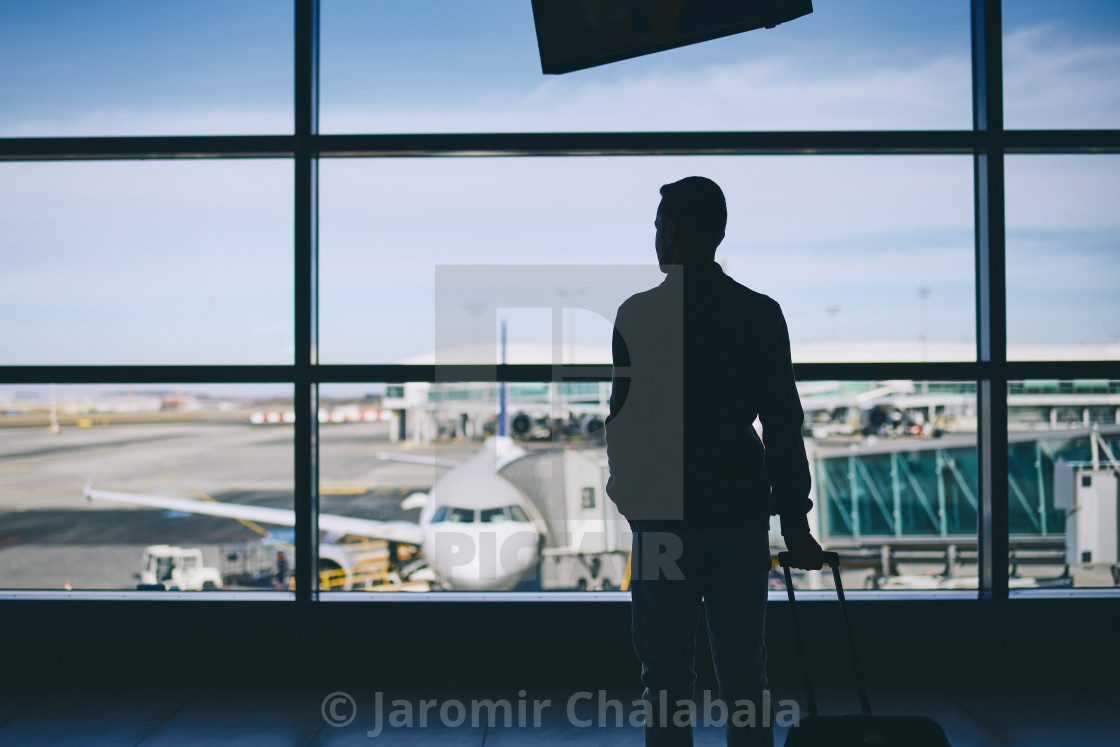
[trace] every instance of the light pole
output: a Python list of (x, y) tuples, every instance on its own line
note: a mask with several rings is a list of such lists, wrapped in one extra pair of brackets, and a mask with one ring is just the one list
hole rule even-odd
[(920, 303), (920, 339), (922, 355), (922, 362), (926, 362), (927, 358), (926, 319), (926, 303), (932, 289), (928, 286), (920, 286), (918, 289), (918, 295)]
[[(503, 377), (499, 385), (499, 409), (497, 435), (502, 438), (506, 437), (508, 432), (507, 389), (507, 385)], [(500, 360), (503, 367), (507, 362), (507, 322), (503, 319), (501, 323), (500, 337), (501, 351), (501, 356)]]
[[(576, 309), (574, 305), (567, 307), (570, 309), (569, 320), (569, 343), (568, 364), (574, 364), (575, 340), (575, 325)], [(567, 301), (574, 301), (583, 296), (585, 292), (583, 288), (572, 291), (568, 291), (564, 289), (558, 289), (559, 295)]]
[(830, 320), (830, 342), (836, 342), (836, 318), (840, 310), (839, 305), (827, 305), (825, 311)]

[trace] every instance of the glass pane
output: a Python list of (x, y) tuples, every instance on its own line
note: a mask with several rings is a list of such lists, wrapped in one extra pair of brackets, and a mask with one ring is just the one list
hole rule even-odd
[[(810, 526), (825, 548), (840, 552), (845, 588), (949, 590), (977, 587), (977, 472), (975, 383), (882, 381), (878, 382), (803, 382), (799, 386), (806, 415), (805, 435), (814, 476), (814, 509), (810, 514)], [(830, 585), (831, 577), (827, 572), (803, 574), (807, 589)]]
[(479, 3), (438, 2), (400, 3), (327, 0), (322, 7), (322, 131), (327, 132), (464, 132), (881, 129), (967, 129), (971, 122), (969, 3), (965, 0), (899, 5), (878, 0), (817, 3), (814, 14), (768, 30), (760, 30), (560, 76), (541, 74), (531, 3), (519, 0)]
[(1120, 98), (1115, 94), (1120, 88), (1120, 6), (1110, 0), (1080, 0), (1074, 3), (1056, 3), (1045, 0), (1016, 0), (1003, 3), (1003, 25), (1005, 126), (1014, 129), (1117, 128), (1120, 124)]
[(1013, 360), (1120, 360), (1120, 297), (1115, 284), (1120, 275), (1120, 216), (1115, 208), (1120, 202), (1120, 155), (1026, 155), (1006, 157), (1008, 357)]
[(1117, 512), (1120, 447), (1120, 380), (1027, 380), (1009, 382), (1009, 502), (1012, 587), (1114, 587), (1120, 585), (1120, 560), (1117, 553), (1120, 530)]
[[(610, 501), (585, 502), (586, 490), (601, 496), (606, 480), (602, 424), (608, 409), (610, 386), (607, 382), (513, 383), (506, 385), (508, 438), (497, 438), (502, 384), (492, 383), (411, 383), (320, 386), (321, 527), (321, 588), (328, 591), (467, 591), (616, 590), (624, 578), (629, 546), (628, 526)], [(580, 563), (574, 555), (577, 548), (600, 563)]]
[[(694, 173), (709, 176), (723, 187), (729, 209), (728, 233), (716, 256), (730, 276), (783, 304), (797, 361), (971, 360), (975, 357), (972, 165), (968, 157), (678, 157), (324, 160), (321, 164), (321, 360), (332, 363), (432, 362), (437, 339), (447, 327), (453, 343), (476, 340), (489, 347), (457, 362), (496, 363), (497, 309), (509, 315), (509, 362), (551, 362), (571, 348), (578, 362), (610, 362), (610, 332), (617, 303), (631, 293), (660, 283), (652, 241), (660, 186)], [(450, 276), (477, 264), (474, 296), (449, 294)], [(553, 326), (561, 308), (584, 310), (565, 313), (565, 326)]]
[(0, 278), (0, 364), (290, 364), (293, 354), (293, 187), (291, 163), (283, 161), (231, 160), (223, 161), (40, 162), (0, 164), (0, 252), (6, 259)]
[[(502, 388), (496, 383), (413, 383), (322, 386), (322, 522), (337, 522), (338, 533), (320, 547), (333, 564), (323, 586), (335, 590), (559, 590), (616, 588), (629, 550), (628, 526), (603, 491), (608, 476), (601, 426), (609, 405), (609, 382), (511, 383), (506, 386), (509, 445), (495, 441)], [(976, 588), (976, 385), (950, 382), (862, 382), (804, 382), (798, 385), (806, 415), (804, 434), (814, 482), (809, 524), (825, 547), (842, 553), (846, 585), (852, 588), (905, 589)], [(516, 529), (544, 537), (541, 554), (526, 548), (509, 556), (522, 562), (488, 574), (470, 550), (499, 544), (506, 534), (529, 549)], [(796, 583), (817, 589), (830, 582), (822, 574), (798, 574)], [(501, 506), (510, 521), (485, 523), (484, 511)], [(599, 557), (600, 566), (575, 562), (575, 550)], [(773, 552), (783, 549), (776, 518), (770, 531)], [(518, 526), (521, 513), (533, 520), (537, 527)]]
[(270, 423), (266, 414), (292, 409), (292, 387), (281, 385), (0, 385), (0, 588), (73, 590), (159, 588), (187, 591), (292, 588), (293, 429), (290, 423)]
[(0, 100), (0, 137), (280, 134), (292, 132), (293, 9), (291, 0), (198, 0), (170, 2), (142, 2), (134, 0), (36, 0), (32, 2), (4, 2), (0, 8)]

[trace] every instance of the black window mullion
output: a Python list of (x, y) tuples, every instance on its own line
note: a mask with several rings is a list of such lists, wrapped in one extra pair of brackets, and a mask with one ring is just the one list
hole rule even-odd
[(296, 599), (302, 601), (312, 601), (318, 598), (318, 387), (313, 377), (317, 360), (317, 248), (317, 158), (313, 149), (313, 141), (318, 129), (318, 68), (319, 0), (296, 0), (295, 5), (295, 202), (294, 210), (295, 314), (295, 434), (294, 443), (295, 491)]
[(879, 131), (735, 131), (471, 133), (369, 134), (318, 135), (315, 139), (316, 153), (322, 157), (356, 157), (360, 158), (441, 156), (446, 157), (652, 155), (782, 155), (963, 154), (972, 153), (975, 135), (972, 131)]
[(293, 137), (285, 135), (247, 135), (219, 136), (203, 135), (197, 136), (80, 137), (0, 138), (0, 161), (59, 160), (112, 160), (254, 158), (279, 158), (293, 156)]
[[(316, 366), (314, 374), (316, 383), (350, 383), (463, 382), (548, 382), (559, 376), (561, 381), (610, 381), (612, 377), (610, 364), (576, 364), (556, 367), (550, 364), (506, 364), (502, 365), (464, 364), (420, 365), (392, 364), (328, 364)], [(870, 362), (866, 363), (812, 363), (794, 364), (798, 381), (855, 381), (904, 379), (934, 381), (976, 381), (982, 368), (973, 362)], [(1078, 364), (1094, 374), (1106, 370), (1107, 366), (1097, 366), (1093, 361)]]
[(236, 383), (289, 383), (293, 380), (294, 370), (293, 366), (277, 365), (74, 365), (62, 366), (40, 365), (14, 366), (0, 366), (0, 384), (89, 384)]
[(972, 0), (973, 123), (979, 145), (974, 157), (974, 183), (976, 250), (977, 357), (980, 365), (977, 382), (978, 430), (978, 473), (980, 508), (978, 527), (979, 597), (1005, 600), (1008, 596), (1008, 432), (1006, 342), (1006, 282), (1003, 103), (1002, 98), (1002, 29), (1000, 0)]
[[(976, 131), (786, 131), (535, 133), (460, 133), (311, 135), (312, 154), (318, 157), (443, 157), (641, 155), (944, 155), (973, 153), (984, 144), (984, 134)], [(261, 158), (292, 158), (295, 154), (295, 135), (196, 136), (76, 137), (0, 138), (0, 161)], [(1002, 133), (1006, 153), (1120, 153), (1120, 129), (1090, 130), (1015, 130)]]

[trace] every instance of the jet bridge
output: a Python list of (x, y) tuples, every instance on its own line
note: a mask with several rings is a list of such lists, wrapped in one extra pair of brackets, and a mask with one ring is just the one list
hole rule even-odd
[[(936, 439), (905, 438), (823, 446), (818, 444), (812, 453), (819, 534), (824, 545), (841, 553), (848, 564), (873, 569), (872, 583), (896, 574), (900, 563), (923, 566), (950, 582), (963, 566), (975, 566), (978, 507), (975, 436), (955, 435)], [(1081, 585), (1120, 585), (1117, 560), (1120, 532), (1117, 512), (1120, 426), (1092, 426), (1012, 432), (1009, 437), (1009, 559), (1013, 578), (1024, 568), (1050, 566), (1059, 583)]]
[[(936, 439), (906, 438), (816, 446), (813, 450), (815, 497), (819, 510), (819, 533), (828, 540), (904, 537), (947, 538), (976, 535), (978, 513), (976, 436), (959, 434)], [(1098, 450), (1120, 451), (1120, 426), (1093, 427), (1014, 432), (1010, 434), (1008, 475), (1010, 528), (1013, 535), (1061, 538), (1066, 532), (1066, 508), (1055, 501), (1055, 470), (1058, 463), (1091, 461)]]
[(538, 512), (543, 523), (540, 576), (543, 589), (575, 589), (598, 590), (618, 588), (623, 579), (630, 548), (628, 524), (605, 493), (607, 471), (605, 449), (548, 448), (535, 450), (503, 467), (501, 474), (524, 492)]

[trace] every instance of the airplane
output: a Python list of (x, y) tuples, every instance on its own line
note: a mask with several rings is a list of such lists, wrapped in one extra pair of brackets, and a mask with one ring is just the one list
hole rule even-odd
[[(484, 448), (465, 462), (455, 465), (437, 481), (425, 499), (416, 493), (406, 499), (407, 508), (423, 503), (420, 519), (424, 534), (421, 548), (440, 584), (446, 588), (474, 590), (506, 590), (514, 588), (537, 568), (544, 527), (543, 517), (521, 491), (499, 474), (500, 468), (527, 453), (506, 436), (486, 438)], [(400, 459), (397, 455), (378, 454), (384, 460)], [(435, 466), (452, 466), (443, 460)]]
[[(381, 459), (425, 464), (449, 469), (427, 494), (418, 491), (402, 500), (402, 509), (421, 508), (420, 522), (371, 520), (334, 514), (319, 514), (319, 528), (325, 535), (319, 551), (321, 568), (336, 566), (345, 570), (348, 588), (353, 564), (345, 547), (336, 541), (349, 534), (422, 548), (434, 582), (445, 590), (491, 591), (512, 589), (536, 572), (540, 557), (541, 539), (546, 526), (539, 512), (521, 491), (497, 473), (502, 467), (527, 453), (507, 436), (488, 437), (480, 451), (464, 462), (379, 453)], [(285, 527), (295, 526), (295, 510), (94, 489), (90, 482), (84, 489), (87, 500), (104, 500), (175, 511), (246, 520)], [(423, 573), (412, 573), (409, 578), (423, 578)]]

